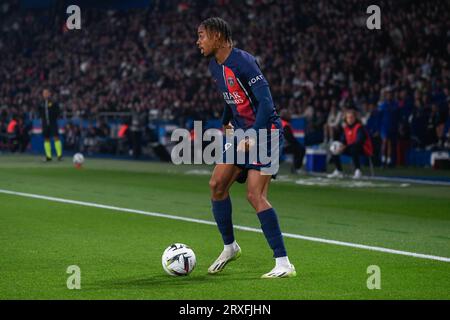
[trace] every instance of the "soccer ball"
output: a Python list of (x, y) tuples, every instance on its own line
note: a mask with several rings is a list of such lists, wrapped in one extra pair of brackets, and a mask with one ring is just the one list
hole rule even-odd
[(73, 164), (77, 167), (81, 167), (84, 162), (84, 156), (80, 153), (76, 153), (73, 157)]
[(180, 243), (176, 243), (169, 246), (164, 252), (162, 256), (162, 266), (166, 273), (172, 276), (186, 276), (192, 272), (196, 265), (196, 258), (194, 253), (192, 249), (188, 246)]
[(330, 147), (330, 151), (333, 155), (337, 155), (341, 153), (340, 150), (343, 145), (342, 143), (338, 141), (335, 141), (331, 143)]

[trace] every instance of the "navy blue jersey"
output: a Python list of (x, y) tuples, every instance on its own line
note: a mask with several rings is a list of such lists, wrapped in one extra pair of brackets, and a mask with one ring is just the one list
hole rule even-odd
[[(229, 56), (223, 64), (218, 64), (214, 58), (210, 60), (209, 69), (216, 84), (226, 104), (225, 108), (230, 108), (231, 114), (231, 123), (236, 128), (248, 129), (254, 127), (259, 106), (259, 102), (255, 95), (255, 90), (265, 86), (268, 88), (268, 83), (263, 75), (257, 62), (254, 56), (245, 51), (235, 48), (233, 48)], [(258, 128), (265, 128), (269, 129), (274, 128), (281, 129), (281, 122), (277, 113), (271, 97), (270, 102), (271, 105), (267, 119), (267, 123), (258, 124)]]

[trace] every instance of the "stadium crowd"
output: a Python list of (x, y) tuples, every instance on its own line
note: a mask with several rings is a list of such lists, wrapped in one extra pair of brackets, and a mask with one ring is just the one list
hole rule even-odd
[(4, 143), (9, 121), (20, 118), (24, 123), (36, 117), (41, 91), (44, 86), (52, 89), (66, 119), (93, 119), (105, 112), (139, 112), (149, 119), (173, 120), (183, 127), (188, 119), (203, 120), (220, 117), (223, 106), (222, 97), (218, 95), (207, 70), (207, 61), (203, 60), (195, 44), (197, 25), (208, 16), (221, 16), (231, 24), (236, 46), (252, 53), (257, 57), (268, 80), (278, 109), (287, 109), (291, 115), (307, 117), (307, 143), (318, 143), (336, 138), (342, 122), (341, 115), (346, 108), (355, 108), (374, 139), (384, 136), (395, 141), (399, 148), (450, 148), (450, 97), (449, 90), (450, 22), (448, 1), (377, 0), (381, 10), (381, 30), (369, 30), (366, 26), (368, 1), (362, 0), (278, 0), (216, 0), (152, 1), (148, 9), (123, 11), (116, 10), (82, 9), (82, 30), (67, 30), (65, 8), (24, 10), (18, 1), (9, 0), (0, 4), (0, 133)]

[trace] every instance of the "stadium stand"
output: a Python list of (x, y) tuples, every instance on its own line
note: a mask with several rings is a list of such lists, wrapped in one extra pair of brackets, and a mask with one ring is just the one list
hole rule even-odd
[[(382, 11), (382, 30), (370, 30), (365, 27), (369, 1), (361, 0), (281, 0), (151, 1), (145, 9), (122, 10), (82, 8), (82, 30), (69, 31), (65, 26), (65, 8), (61, 2), (47, 8), (27, 8), (19, 1), (9, 0), (0, 4), (0, 148), (13, 150), (7, 128), (12, 118), (19, 118), (30, 132), (30, 122), (37, 118), (37, 107), (43, 85), (52, 88), (63, 110), (67, 148), (90, 149), (96, 152), (118, 152), (110, 149), (108, 139), (115, 136), (121, 124), (132, 119), (131, 114), (139, 113), (140, 125), (147, 128), (152, 119), (172, 121), (184, 127), (191, 121), (220, 118), (223, 104), (208, 73), (207, 62), (202, 59), (195, 44), (197, 26), (203, 18), (218, 15), (229, 21), (232, 27), (236, 46), (252, 53), (257, 57), (270, 84), (278, 109), (287, 109), (292, 115), (306, 118), (306, 144), (321, 143), (330, 110), (357, 109), (379, 149), (380, 127), (387, 111), (395, 134), (397, 164), (405, 164), (409, 148), (430, 150), (450, 148), (449, 122), (450, 100), (449, 90), (450, 22), (448, 1), (380, 0), (378, 4)], [(390, 92), (396, 108), (379, 109), (384, 100), (386, 92)], [(94, 120), (96, 125), (80, 125)], [(111, 118), (118, 125), (111, 125)], [(142, 143), (150, 139), (139, 139)]]

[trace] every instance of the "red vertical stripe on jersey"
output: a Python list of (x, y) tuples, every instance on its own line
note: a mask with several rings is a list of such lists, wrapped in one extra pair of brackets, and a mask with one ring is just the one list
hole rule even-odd
[[(234, 98), (238, 113), (244, 118), (247, 125), (250, 126), (255, 122), (255, 115), (252, 108), (250, 104), (250, 100), (241, 87), (237, 80), (235, 75), (231, 69), (225, 66), (224, 65), (224, 70), (225, 82), (227, 86), (229, 92)], [(235, 97), (235, 94), (238, 94), (242, 101), (239, 100), (239, 98)], [(232, 83), (228, 80), (230, 79)]]

